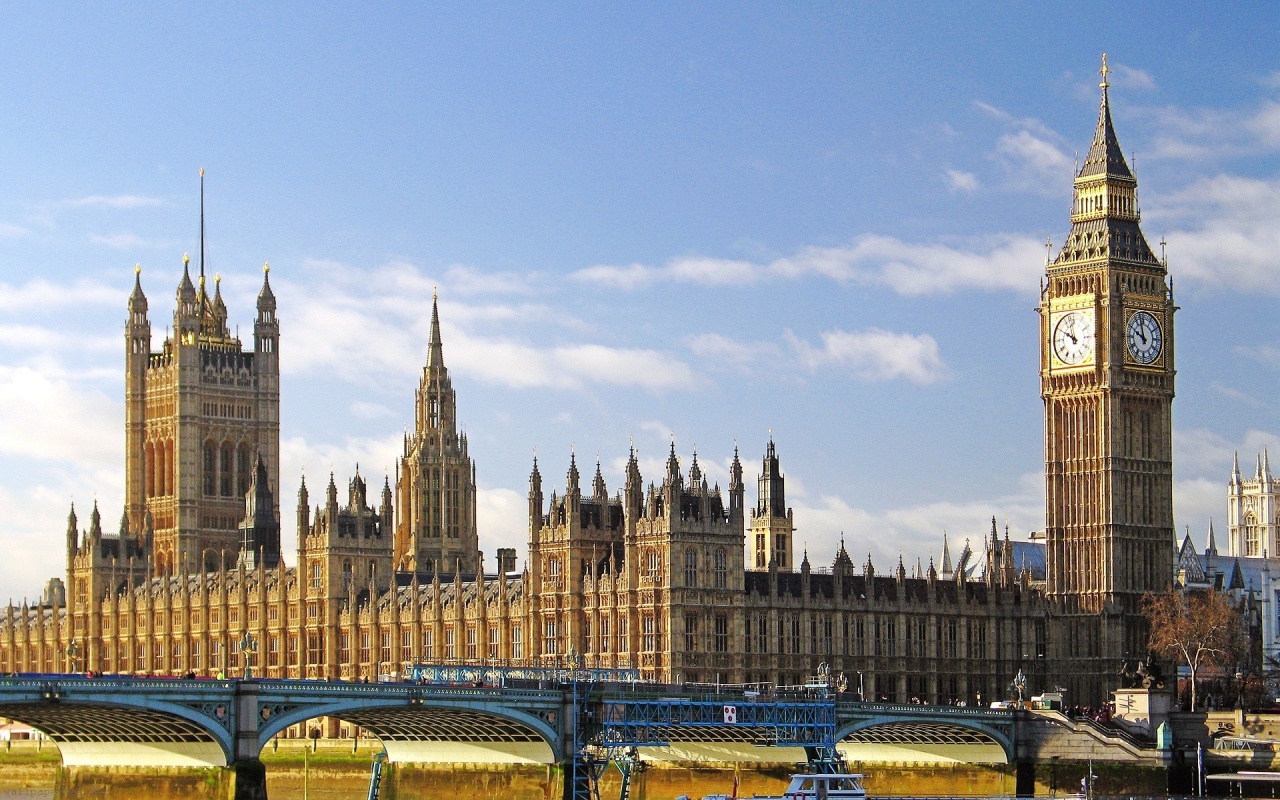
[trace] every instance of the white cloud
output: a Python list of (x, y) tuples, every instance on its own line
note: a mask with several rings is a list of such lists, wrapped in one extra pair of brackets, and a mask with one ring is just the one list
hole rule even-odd
[(713, 361), (721, 365), (747, 372), (759, 360), (778, 356), (782, 351), (775, 343), (761, 341), (740, 342), (716, 333), (702, 333), (687, 340), (690, 350), (700, 357)]
[[(1072, 160), (1053, 143), (1026, 130), (1022, 130), (1015, 133), (1002, 135), (997, 141), (996, 152), (1005, 158), (1006, 164), (1020, 181), (1061, 192), (1060, 179), (1069, 175)], [(1058, 182), (1047, 187), (1042, 179)]]
[(822, 334), (822, 347), (816, 347), (792, 336), (792, 344), (800, 361), (811, 370), (831, 365), (842, 366), (860, 378), (871, 381), (886, 381), (901, 378), (920, 385), (933, 383), (945, 376), (947, 372), (935, 340), (928, 334), (916, 335), (873, 329), (854, 332), (834, 330)]
[(516, 549), (518, 558), (523, 560), (527, 555), (528, 507), (526, 495), (511, 489), (478, 486), (476, 501), (477, 527), (480, 541), (479, 546), (485, 557), (485, 567), (487, 571), (496, 569), (496, 550), (500, 547), (511, 547)]
[[(321, 266), (334, 278), (321, 289), (308, 282), (281, 282), (291, 299), (290, 336), (308, 345), (282, 362), (287, 373), (337, 372), (351, 381), (377, 375), (413, 376), (424, 364), (430, 331), (431, 282), (411, 265), (395, 264), (368, 271), (326, 263)], [(535, 320), (550, 321), (556, 316), (542, 306), (460, 303), (440, 300), (446, 362), (451, 370), (496, 384), (520, 388), (540, 387), (581, 388), (591, 385), (631, 386), (654, 391), (690, 389), (704, 384), (685, 363), (670, 353), (649, 349), (617, 347), (591, 342), (540, 343), (491, 333), (495, 323), (525, 324)], [(475, 326), (483, 326), (484, 336), (471, 332)]]
[(1026, 540), (1028, 532), (1042, 528), (1044, 523), (1043, 475), (1034, 473), (1021, 476), (1015, 490), (1004, 496), (960, 502), (942, 500), (915, 505), (870, 510), (853, 506), (838, 496), (822, 495), (815, 504), (795, 505), (795, 518), (802, 531), (797, 533), (795, 557), (799, 559), (806, 544), (813, 566), (827, 566), (831, 563), (843, 532), (846, 548), (855, 564), (861, 567), (869, 551), (878, 574), (885, 574), (895, 569), (901, 552), (909, 573), (914, 569), (917, 557), (926, 569), (931, 555), (940, 561), (943, 531), (947, 533), (953, 560), (957, 558), (967, 539), (975, 552), (981, 555), (985, 536), (989, 535), (992, 516), (997, 517), (1001, 537), (1007, 519), (1012, 539)]
[(1148, 220), (1167, 225), (1184, 224), (1184, 228), (1171, 230), (1167, 235), (1170, 270), (1178, 279), (1189, 278), (1199, 283), (1274, 294), (1280, 287), (1280, 179), (1267, 180), (1223, 175), (1197, 181), (1183, 190), (1163, 198), (1148, 214)]
[(7, 223), (0, 223), (0, 238), (13, 238), (28, 235), (30, 231), (23, 227)]
[(971, 193), (979, 189), (979, 182), (977, 178), (973, 173), (949, 169), (946, 172), (949, 187), (952, 192), (960, 192)]
[(118, 305), (123, 308), (128, 293), (118, 288), (82, 279), (68, 285), (55, 284), (40, 277), (19, 285), (0, 283), (0, 312), (15, 313), (31, 310), (43, 312), (52, 309), (88, 305)]
[(350, 405), (350, 410), (353, 416), (362, 419), (370, 420), (388, 417), (393, 415), (392, 411), (384, 405), (377, 403), (362, 401), (355, 401)]
[(1141, 90), (1152, 90), (1156, 88), (1155, 80), (1151, 74), (1146, 71), (1120, 64), (1115, 64), (1112, 68), (1112, 73), (1109, 80), (1117, 86), (1123, 88)]
[(112, 196), (92, 195), (76, 199), (65, 201), (64, 205), (71, 207), (110, 208), (111, 209), (130, 209), (162, 205), (163, 201), (158, 198), (135, 195), (118, 195)]
[(120, 454), (123, 450), (122, 404), (98, 390), (88, 389), (66, 379), (29, 366), (0, 365), (0, 430), (7, 432), (0, 439), (0, 452), (38, 461), (50, 460), (118, 469)]
[[(741, 284), (766, 279), (793, 279), (816, 275), (843, 283), (866, 283), (883, 285), (904, 296), (943, 293), (969, 288), (1034, 292), (1043, 266), (1043, 244), (1029, 237), (998, 235), (962, 244), (912, 244), (893, 237), (866, 235), (845, 247), (807, 247), (790, 256), (764, 264), (729, 260), (697, 259), (702, 275), (737, 275)], [(617, 268), (596, 266), (573, 273), (576, 280), (627, 290), (659, 282), (706, 283), (702, 278), (692, 277), (685, 260), (676, 260), (663, 267), (630, 266)]]
[(115, 234), (106, 235), (90, 234), (89, 238), (91, 242), (112, 248), (124, 250), (144, 248), (149, 249), (168, 246), (169, 242), (157, 242), (145, 239), (131, 232), (124, 232)]

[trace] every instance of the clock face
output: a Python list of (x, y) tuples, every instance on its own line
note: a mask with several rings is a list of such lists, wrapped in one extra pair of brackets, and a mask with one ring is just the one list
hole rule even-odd
[(1138, 364), (1149, 365), (1156, 361), (1162, 352), (1163, 336), (1159, 322), (1154, 315), (1146, 311), (1139, 311), (1131, 314), (1126, 327), (1126, 345), (1130, 355)]
[(1068, 312), (1059, 318), (1054, 328), (1052, 338), (1053, 350), (1059, 361), (1068, 366), (1074, 366), (1084, 363), (1092, 355), (1094, 348), (1094, 329), (1092, 312), (1084, 310)]

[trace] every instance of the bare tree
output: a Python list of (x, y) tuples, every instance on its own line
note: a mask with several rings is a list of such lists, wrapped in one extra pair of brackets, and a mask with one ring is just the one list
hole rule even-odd
[(1222, 667), (1235, 663), (1247, 648), (1247, 636), (1240, 613), (1226, 595), (1212, 590), (1201, 592), (1172, 590), (1159, 594), (1148, 593), (1143, 599), (1142, 608), (1150, 626), (1149, 646), (1154, 653), (1187, 665), (1190, 673), (1191, 709), (1196, 709), (1198, 676), (1203, 669)]

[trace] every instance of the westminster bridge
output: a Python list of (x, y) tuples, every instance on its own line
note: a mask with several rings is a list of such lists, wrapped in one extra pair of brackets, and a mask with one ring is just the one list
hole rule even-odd
[[(258, 756), (273, 739), (292, 727), (320, 717), (340, 719), (377, 737), (384, 744), (387, 763), (492, 762), (561, 765), (566, 797), (589, 797), (593, 783), (612, 762), (624, 766), (647, 748), (685, 748), (705, 745), (795, 748), (802, 758), (780, 757), (775, 761), (807, 760), (816, 766), (837, 760), (837, 744), (923, 748), (983, 748), (1004, 763), (1044, 757), (1045, 728), (1061, 728), (1061, 721), (1024, 711), (946, 706), (863, 703), (819, 691), (759, 695), (753, 692), (704, 691), (618, 680), (586, 670), (571, 676), (560, 670), (536, 680), (501, 675), (490, 681), (439, 671), (411, 682), (354, 683), (341, 681), (164, 679), (31, 675), (0, 678), (0, 716), (24, 722), (56, 742), (65, 767), (221, 767), (234, 771), (237, 798), (265, 797), (265, 773)], [(1088, 747), (1114, 755), (1144, 758), (1142, 743), (1107, 743), (1094, 731)]]

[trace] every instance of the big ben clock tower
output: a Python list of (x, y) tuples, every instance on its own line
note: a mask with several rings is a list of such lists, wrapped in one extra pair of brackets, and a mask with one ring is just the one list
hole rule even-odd
[(1073, 702), (1096, 703), (1104, 700), (1122, 660), (1146, 655), (1147, 629), (1138, 607), (1144, 592), (1164, 590), (1171, 579), (1173, 556), (1171, 411), (1174, 394), (1174, 306), (1165, 263), (1152, 252), (1140, 228), (1135, 179), (1120, 150), (1109, 111), (1106, 59), (1103, 55), (1100, 116), (1090, 150), (1075, 179), (1070, 234), (1057, 256), (1048, 264), (1039, 309), (1041, 320), (1041, 383), (1045, 417), (1047, 592), (1054, 617), (1049, 654), (1056, 680), (1072, 692)]

